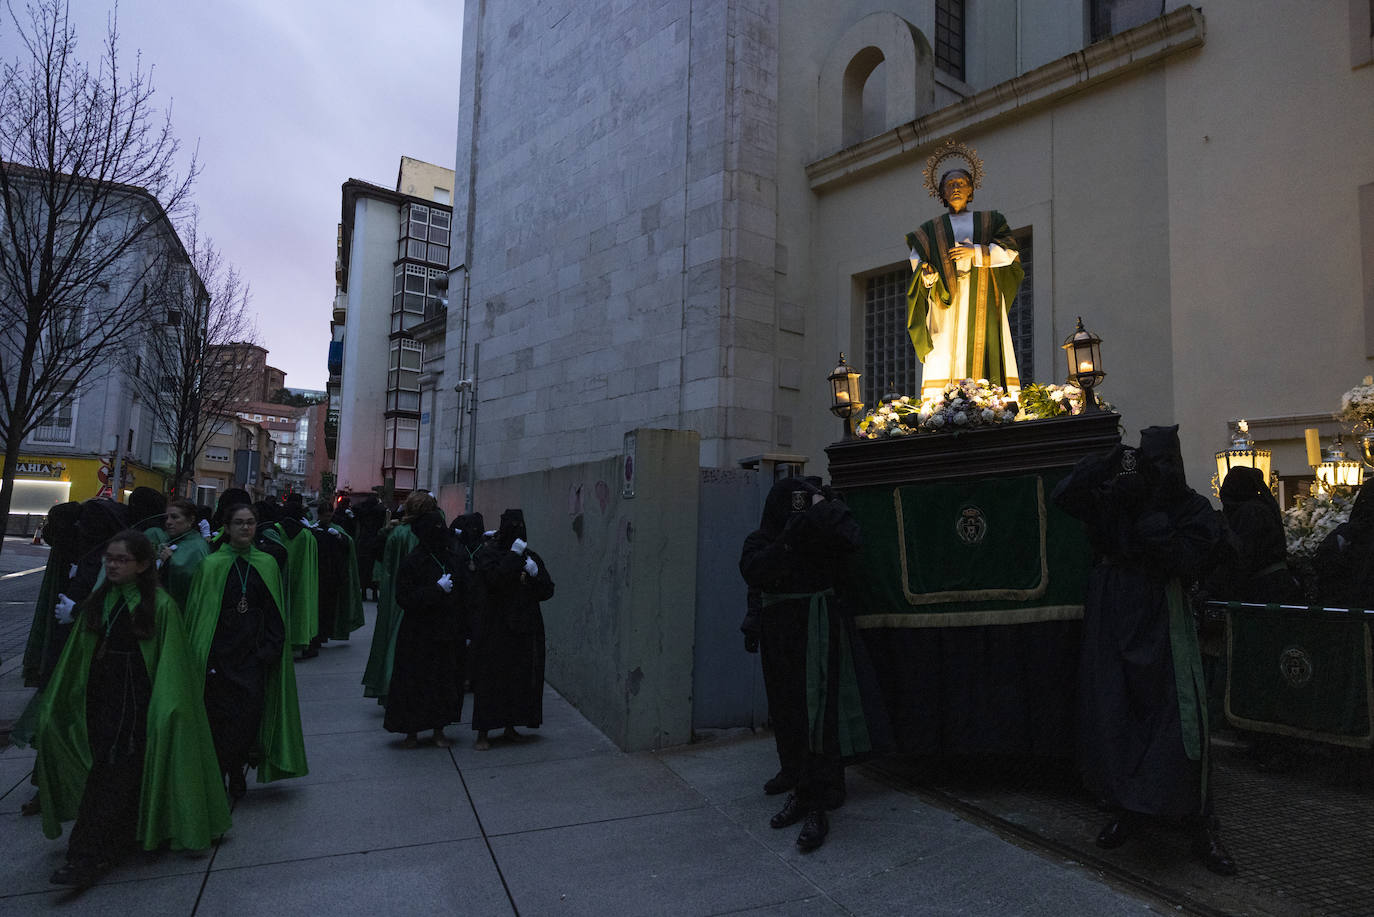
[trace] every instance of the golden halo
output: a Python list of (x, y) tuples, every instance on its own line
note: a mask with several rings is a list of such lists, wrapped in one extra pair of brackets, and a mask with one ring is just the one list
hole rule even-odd
[(954, 158), (960, 159), (968, 169), (973, 190), (977, 190), (981, 183), (984, 173), (982, 160), (978, 156), (975, 150), (962, 142), (956, 142), (953, 138), (949, 138), (934, 151), (928, 159), (924, 171), (924, 185), (930, 195), (940, 201), (939, 181), (941, 176), (940, 168), (942, 163), (949, 159)]

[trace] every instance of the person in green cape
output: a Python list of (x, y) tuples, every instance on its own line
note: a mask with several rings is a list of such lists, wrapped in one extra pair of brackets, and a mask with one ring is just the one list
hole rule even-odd
[(202, 850), (229, 828), (230, 818), (186, 635), (173, 599), (157, 585), (152, 545), (142, 533), (131, 530), (117, 534), (105, 547), (105, 580), (76, 610), (76, 624), (41, 700), (34, 774), (40, 793), (44, 834), (51, 839), (60, 836), (62, 822), (76, 819), (68, 841), (67, 862), (50, 878), (53, 883), (88, 888), (134, 847)]
[(56, 626), (54, 611), (60, 594), (65, 593), (77, 558), (77, 541), (76, 522), (81, 510), (80, 502), (66, 502), (50, 508), (41, 530), (41, 537), (50, 549), (23, 658), (22, 671), (24, 685), (28, 687), (41, 687), (51, 674), (51, 664), (44, 660), (55, 660), (60, 651), (51, 648)]
[(422, 491), (413, 491), (404, 501), (402, 522), (394, 527), (387, 536), (381, 564), (382, 568), (375, 621), (370, 653), (363, 677), (364, 696), (377, 698), (379, 704), (385, 705), (393, 667), (396, 635), (399, 629), (402, 612), (395, 600), (396, 575), (401, 562), (420, 542), (411, 529), (412, 524), (426, 513), (439, 510), (434, 496)]
[(185, 610), (192, 651), (222, 777), (227, 777), (229, 794), (237, 799), (246, 792), (245, 767), (256, 757), (258, 782), (302, 776), (308, 772), (290, 647), (281, 610), (283, 599), (279, 570), (273, 558), (253, 546), (257, 522), (254, 508), (241, 504), (226, 512), (227, 542), (202, 562), (195, 575)]
[(148, 533), (157, 550), (157, 564), (160, 581), (177, 602), (179, 608), (184, 608), (195, 571), (209, 553), (209, 548), (197, 525), (196, 506), (187, 500), (177, 499), (168, 504), (162, 528), (152, 530)]
[[(348, 640), (352, 632), (365, 624), (363, 604), (357, 574), (357, 559), (354, 539), (343, 526), (335, 522), (335, 508), (332, 501), (325, 499), (317, 505), (317, 519), (320, 530), (328, 534), (329, 540), (322, 543), (322, 549), (327, 544), (330, 557), (329, 575), (337, 581), (332, 583), (333, 605), (331, 631), (326, 635), (329, 639)], [(320, 586), (322, 601), (326, 588), (323, 572)], [(322, 609), (321, 622), (326, 617)]]
[[(983, 164), (968, 145), (951, 141), (931, 155), (924, 172), (926, 189), (949, 210), (946, 215), (927, 221), (906, 237), (913, 273), (907, 293), (909, 334), (922, 364), (922, 400), (942, 397), (946, 386), (969, 378), (986, 380), (1016, 396), (1021, 384), (1007, 315), (1025, 276), (1016, 241), (1004, 216), (996, 211), (969, 211), (974, 192), (982, 180)], [(950, 159), (962, 160), (964, 167), (937, 172)]]

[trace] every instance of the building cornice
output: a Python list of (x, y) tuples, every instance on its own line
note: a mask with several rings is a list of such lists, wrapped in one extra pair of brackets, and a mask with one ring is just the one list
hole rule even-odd
[(805, 169), (811, 189), (817, 193), (872, 171), (917, 158), (946, 139), (975, 132), (1054, 103), (1071, 94), (1091, 89), (1128, 73), (1157, 65), (1163, 58), (1204, 44), (1205, 23), (1200, 8), (1185, 5), (1167, 14), (979, 92), (970, 97), (810, 163)]

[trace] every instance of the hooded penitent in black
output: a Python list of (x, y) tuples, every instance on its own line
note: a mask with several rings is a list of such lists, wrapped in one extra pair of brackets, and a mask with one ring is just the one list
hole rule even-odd
[[(512, 550), (515, 541), (527, 538), (522, 510), (508, 508), (502, 515), (495, 537), (478, 548), (473, 558), (486, 597), (473, 628), (474, 702), (472, 728), (479, 732), (523, 726), (534, 728), (541, 725), (545, 646), (544, 624), (539, 603), (552, 597), (555, 588), (541, 556), (527, 548), (519, 552)], [(526, 562), (532, 560), (535, 572), (527, 571)]]
[(1349, 519), (1329, 534), (1319, 547), (1313, 560), (1316, 577), (1316, 600), (1331, 607), (1374, 608), (1374, 485), (1366, 484), (1357, 496)]
[(72, 567), (75, 561), (77, 544), (76, 522), (82, 506), (77, 501), (55, 505), (49, 511), (42, 529), (42, 538), (50, 549), (23, 659), (23, 678), (26, 686), (41, 686), (46, 683), (61, 647), (51, 647), (56, 635), (57, 622), (53, 616), (57, 595), (66, 593)]
[(1286, 543), (1281, 511), (1261, 472), (1248, 466), (1230, 469), (1220, 489), (1223, 519), (1229, 535), (1227, 551), (1223, 553), (1218, 568), (1208, 580), (1208, 592), (1211, 598), (1251, 602), (1296, 604), (1303, 600), (1301, 588), (1287, 568)]
[(403, 612), (397, 634), (384, 725), (388, 731), (412, 735), (427, 729), (436, 729), (436, 738), (441, 738), (443, 727), (461, 720), (463, 679), (461, 669), (466, 629), (465, 585), (469, 577), (465, 553), (454, 551), (451, 536), (439, 511), (421, 515), (411, 526), (420, 543), (401, 562), (396, 576), (395, 601)]
[(1208, 735), (1201, 661), (1193, 618), (1183, 598), (1185, 582), (1208, 573), (1223, 535), (1218, 514), (1185, 481), (1176, 425), (1142, 430), (1140, 449), (1119, 447), (1107, 456), (1085, 456), (1056, 488), (1053, 498), (1063, 509), (1085, 523), (1097, 557), (1085, 599), (1079, 690), (1079, 762), (1085, 783), (1094, 794), (1123, 815), (1109, 823), (1098, 839), (1102, 847), (1120, 844), (1132, 815), (1195, 816), (1195, 849), (1213, 870), (1224, 871), (1230, 859), (1213, 836), (1207, 762)]
[(771, 823), (780, 828), (806, 817), (808, 822), (797, 842), (805, 849), (818, 845), (824, 834), (821, 810), (843, 800), (843, 763), (871, 752), (874, 745), (869, 712), (885, 736), (885, 721), (878, 723), (875, 692), (861, 690), (866, 660), (855, 637), (852, 619), (845, 609), (842, 585), (845, 569), (862, 542), (859, 526), (849, 508), (810, 479), (790, 478), (777, 482), (767, 496), (759, 528), (745, 539), (738, 568), (748, 587), (761, 593), (760, 650), (768, 670), (766, 682), (780, 765), (779, 777), (795, 785), (795, 793)]

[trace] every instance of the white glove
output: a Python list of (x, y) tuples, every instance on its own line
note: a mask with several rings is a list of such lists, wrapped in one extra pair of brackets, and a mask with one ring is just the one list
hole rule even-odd
[(174, 552), (180, 547), (176, 544), (169, 544), (165, 546), (171, 551)]
[(211, 536), (211, 529), (208, 521), (203, 519), (198, 521), (198, 527), (201, 534), (204, 538), (209, 539)]
[(511, 551), (518, 554), (523, 553), (527, 547), (527, 542), (517, 537), (511, 545)]
[(75, 602), (64, 594), (58, 594), (54, 609), (55, 616), (59, 623), (73, 623), (75, 619), (74, 608), (75, 610)]
[(446, 572), (437, 580), (437, 584), (446, 594), (451, 593), (453, 586), (452, 578), (451, 574)]
[(536, 576), (539, 568), (533, 558), (526, 558), (524, 566), (524, 571), (531, 577)]
[(68, 578), (70, 579), (75, 577), (77, 573), (78, 569), (78, 565), (74, 563), (69, 566), (68, 574)]
[(488, 530), (483, 533), (486, 538), (490, 538), (496, 534), (496, 530)]

